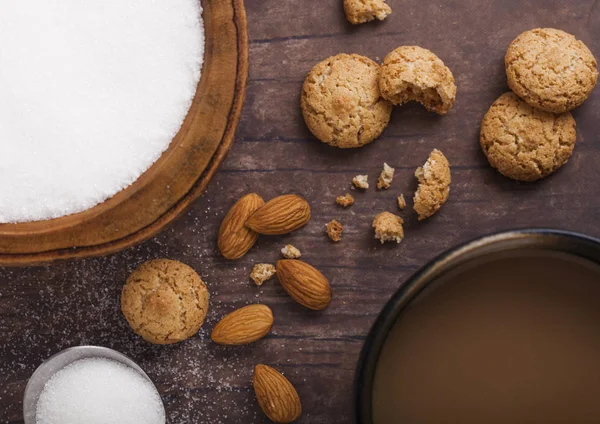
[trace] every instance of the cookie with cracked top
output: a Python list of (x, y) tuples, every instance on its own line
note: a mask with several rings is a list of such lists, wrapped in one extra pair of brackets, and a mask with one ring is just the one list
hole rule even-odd
[(182, 341), (197, 333), (204, 321), (208, 308), (208, 291), (204, 283), (196, 272), (189, 266), (177, 261), (165, 259), (159, 259), (146, 262), (139, 266), (128, 278), (122, 290), (121, 299), (121, 305), (122, 313), (133, 330), (147, 341), (156, 344), (170, 344)]
[(311, 132), (321, 141), (338, 148), (357, 148), (369, 143), (379, 137), (388, 124), (392, 109), (391, 103), (381, 98), (377, 82), (379, 67), (377, 63), (366, 57), (354, 54), (339, 54), (328, 58), (314, 66), (305, 79), (301, 95), (301, 108), (304, 119)]
[(555, 114), (538, 109), (528, 104), (511, 91), (499, 97), (492, 105), (482, 121), (480, 135), (480, 144), (490, 164), (506, 177), (522, 181), (534, 181), (550, 175), (567, 162), (573, 151), (576, 140), (576, 122), (570, 113)]
[(587, 99), (597, 82), (598, 76), (597, 63), (593, 55), (583, 42), (577, 39), (572, 35), (560, 30), (549, 28), (537, 28), (520, 34), (508, 47), (505, 58), (505, 64), (509, 88), (530, 105), (554, 113), (561, 113), (572, 109), (580, 105)]

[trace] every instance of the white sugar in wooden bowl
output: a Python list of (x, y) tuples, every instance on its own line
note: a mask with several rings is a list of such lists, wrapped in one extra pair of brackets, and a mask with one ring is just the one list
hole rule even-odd
[[(0, 266), (18, 266), (108, 254), (139, 243), (156, 233), (185, 211), (204, 190), (232, 146), (245, 95), (248, 72), (248, 51), (247, 26), (243, 0), (113, 0), (84, 2), (88, 20), (76, 19), (83, 2), (58, 0), (52, 2), (7, 0), (0, 3), (0, 181), (5, 184), (0, 191), (0, 221), (31, 221), (0, 223)], [(112, 38), (112, 49), (99, 49), (100, 37), (94, 36), (103, 25), (114, 25), (129, 22), (126, 41)], [(120, 66), (106, 67), (98, 76), (92, 64), (104, 57), (97, 52), (121, 52), (118, 61), (134, 72), (125, 73)], [(27, 141), (38, 147), (28, 156), (14, 144), (25, 135), (40, 134), (46, 137)], [(4, 84), (6, 72), (12, 74), (12, 80), (23, 83), (24, 77), (46, 76), (46, 80), (35, 89), (33, 85)], [(60, 24), (48, 28), (39, 15), (45, 13), (44, 20), (59, 22), (68, 18), (81, 32), (81, 36), (68, 36), (74, 28)], [(68, 62), (63, 56), (77, 49), (82, 61), (73, 63), (74, 69), (63, 66)], [(121, 83), (103, 90), (98, 89), (108, 72)], [(59, 81), (79, 86), (78, 90), (56, 93)], [(137, 45), (148, 54), (132, 49), (137, 63), (131, 62), (125, 43)], [(185, 82), (193, 83), (200, 59), (203, 65), (198, 83), (188, 91)], [(20, 61), (37, 64), (25, 69), (23, 75), (14, 75)], [(64, 165), (46, 166), (50, 160), (65, 161), (73, 168), (69, 173)], [(112, 9), (120, 11), (112, 24), (106, 20)], [(95, 181), (92, 187), (85, 185), (86, 196), (79, 190), (85, 181)], [(15, 106), (17, 98), (30, 100), (27, 105)], [(100, 141), (91, 155), (89, 148), (90, 141)], [(26, 24), (28, 29), (8, 28), (15, 23)], [(89, 86), (82, 83), (81, 73), (89, 76)], [(60, 35), (65, 37), (60, 43), (49, 43)], [(109, 118), (121, 124), (110, 129)], [(102, 202), (80, 212), (64, 214), (86, 208), (105, 198)], [(72, 108), (76, 101), (89, 109)], [(128, 120), (120, 120), (118, 111), (129, 116)], [(150, 34), (144, 28), (153, 26), (159, 27)], [(39, 171), (44, 167), (51, 173), (49, 177)], [(147, 22), (142, 26), (134, 23), (138, 18)], [(96, 97), (86, 103), (84, 94)], [(45, 216), (61, 216), (57, 218), (34, 220)], [(83, 152), (81, 161), (70, 160)], [(175, 106), (165, 109), (165, 99)], [(122, 172), (118, 179), (113, 171), (118, 168)], [(38, 116), (42, 103), (47, 108)], [(66, 81), (64, 75), (72, 76), (73, 81)], [(192, 48), (203, 37), (204, 43)], [(55, 68), (44, 68), (46, 62)], [(9, 54), (14, 59), (7, 65)], [(149, 53), (157, 53), (151, 61)], [(43, 56), (36, 60), (29, 55)]]
[(131, 184), (159, 158), (180, 128), (196, 92), (203, 58), (204, 37), (199, 4), (196, 0), (95, 0), (82, 2), (78, 0), (2, 0), (0, 4), (0, 223), (45, 220), (84, 211), (107, 199)]

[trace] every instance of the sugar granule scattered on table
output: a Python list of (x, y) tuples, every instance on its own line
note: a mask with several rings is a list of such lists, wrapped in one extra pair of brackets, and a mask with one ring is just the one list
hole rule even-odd
[(36, 424), (71, 424), (75, 423), (98, 424), (164, 424), (166, 420), (164, 408), (159, 395), (153, 385), (134, 369), (118, 362), (102, 358), (90, 358), (76, 361), (57, 372), (46, 384), (39, 398), (36, 410)]
[(194, 96), (203, 60), (204, 35), (199, 1), (195, 0), (95, 0), (84, 2), (76, 0), (28, 0), (2, 0), (0, 8), (0, 223), (48, 219), (83, 211), (105, 200), (131, 184), (159, 158), (179, 129)]

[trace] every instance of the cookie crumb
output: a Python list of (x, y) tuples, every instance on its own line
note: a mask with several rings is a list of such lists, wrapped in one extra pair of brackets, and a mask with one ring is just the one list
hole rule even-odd
[(368, 177), (368, 175), (358, 175), (353, 178), (352, 182), (354, 186), (358, 188), (365, 189), (365, 190), (369, 188)]
[(400, 210), (404, 210), (407, 205), (403, 194), (400, 194), (397, 199), (398, 206)]
[(391, 167), (386, 163), (383, 164), (383, 169), (378, 179), (377, 186), (378, 189), (388, 189), (391, 185), (393, 178), (395, 169)]
[(381, 21), (391, 14), (392, 10), (390, 6), (383, 0), (344, 0), (344, 11), (349, 22), (356, 25), (377, 19)]
[(270, 264), (262, 263), (258, 263), (260, 264), (255, 264), (250, 275), (250, 277), (254, 282), (257, 286), (261, 286), (264, 282), (271, 278), (276, 272), (276, 269), (274, 265)]
[(281, 253), (285, 258), (290, 259), (297, 259), (301, 257), (301, 253), (299, 249), (298, 249), (292, 245), (288, 244), (283, 248), (281, 249)]
[(355, 200), (353, 196), (348, 193), (343, 196), (339, 196), (335, 199), (337, 204), (342, 206), (342, 207), (346, 208), (354, 204)]
[(418, 188), (414, 196), (414, 210), (417, 212), (419, 220), (423, 220), (435, 214), (447, 200), (449, 196), (449, 187), (451, 182), (450, 167), (448, 161), (441, 151), (434, 149), (431, 153), (426, 162), (422, 167), (417, 168), (415, 175), (418, 180)]
[(338, 242), (342, 239), (343, 226), (340, 222), (334, 219), (335, 220), (333, 220), (326, 224), (326, 231), (329, 238), (334, 242)]
[(404, 232), (402, 226), (403, 222), (402, 218), (389, 212), (382, 212), (375, 217), (371, 226), (375, 229), (375, 238), (379, 240), (382, 244), (388, 241), (394, 241), (399, 244), (404, 238)]

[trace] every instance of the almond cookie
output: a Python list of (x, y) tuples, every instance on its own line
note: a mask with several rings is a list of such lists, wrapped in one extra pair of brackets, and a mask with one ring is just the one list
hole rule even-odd
[(381, 21), (385, 19), (392, 11), (391, 7), (383, 0), (344, 0), (344, 8), (345, 14), (349, 22), (353, 24), (359, 24), (371, 21), (377, 19)]
[(301, 96), (301, 108), (306, 123), (311, 132), (320, 140), (332, 146), (343, 148), (351, 148), (360, 147), (376, 139), (388, 125), (392, 108), (389, 102), (381, 98), (377, 82), (379, 65), (366, 57), (354, 54), (340, 54), (322, 61), (313, 68), (305, 79)]
[(190, 267), (180, 262), (166, 259), (150, 260), (139, 266), (128, 278), (122, 290), (121, 301), (121, 307), (123, 315), (133, 330), (139, 335), (148, 341), (155, 344), (169, 344), (182, 341), (197, 333), (204, 321), (208, 308), (208, 292), (206, 286), (196, 272)]
[(546, 177), (565, 164), (571, 155), (576, 141), (576, 122), (570, 113), (555, 114), (535, 108), (526, 103), (511, 91), (499, 97), (492, 105), (482, 121), (480, 136), (481, 146), (491, 165), (504, 175), (515, 180), (526, 181), (533, 181)]
[(571, 110), (584, 102), (595, 86), (598, 78), (597, 63), (589, 49), (572, 35), (560, 30), (549, 28), (538, 28), (521, 34), (509, 45), (505, 58), (505, 63), (509, 88), (529, 104), (538, 108), (555, 113), (560, 113)]
[(449, 68), (445, 66), (441, 59), (429, 50), (416, 46), (401, 46), (389, 53), (381, 66), (379, 76), (379, 86), (382, 96), (396, 105), (401, 105), (410, 101), (416, 101), (420, 103), (428, 110), (443, 115), (447, 113), (453, 105), (456, 97), (456, 87), (453, 75)]
[(423, 220), (435, 214), (447, 200), (449, 196), (451, 178), (449, 162), (441, 151), (434, 149), (429, 156), (425, 164), (421, 167), (417, 168), (415, 175), (418, 181), (418, 187), (413, 199), (414, 203), (414, 210), (417, 212), (419, 220)]

